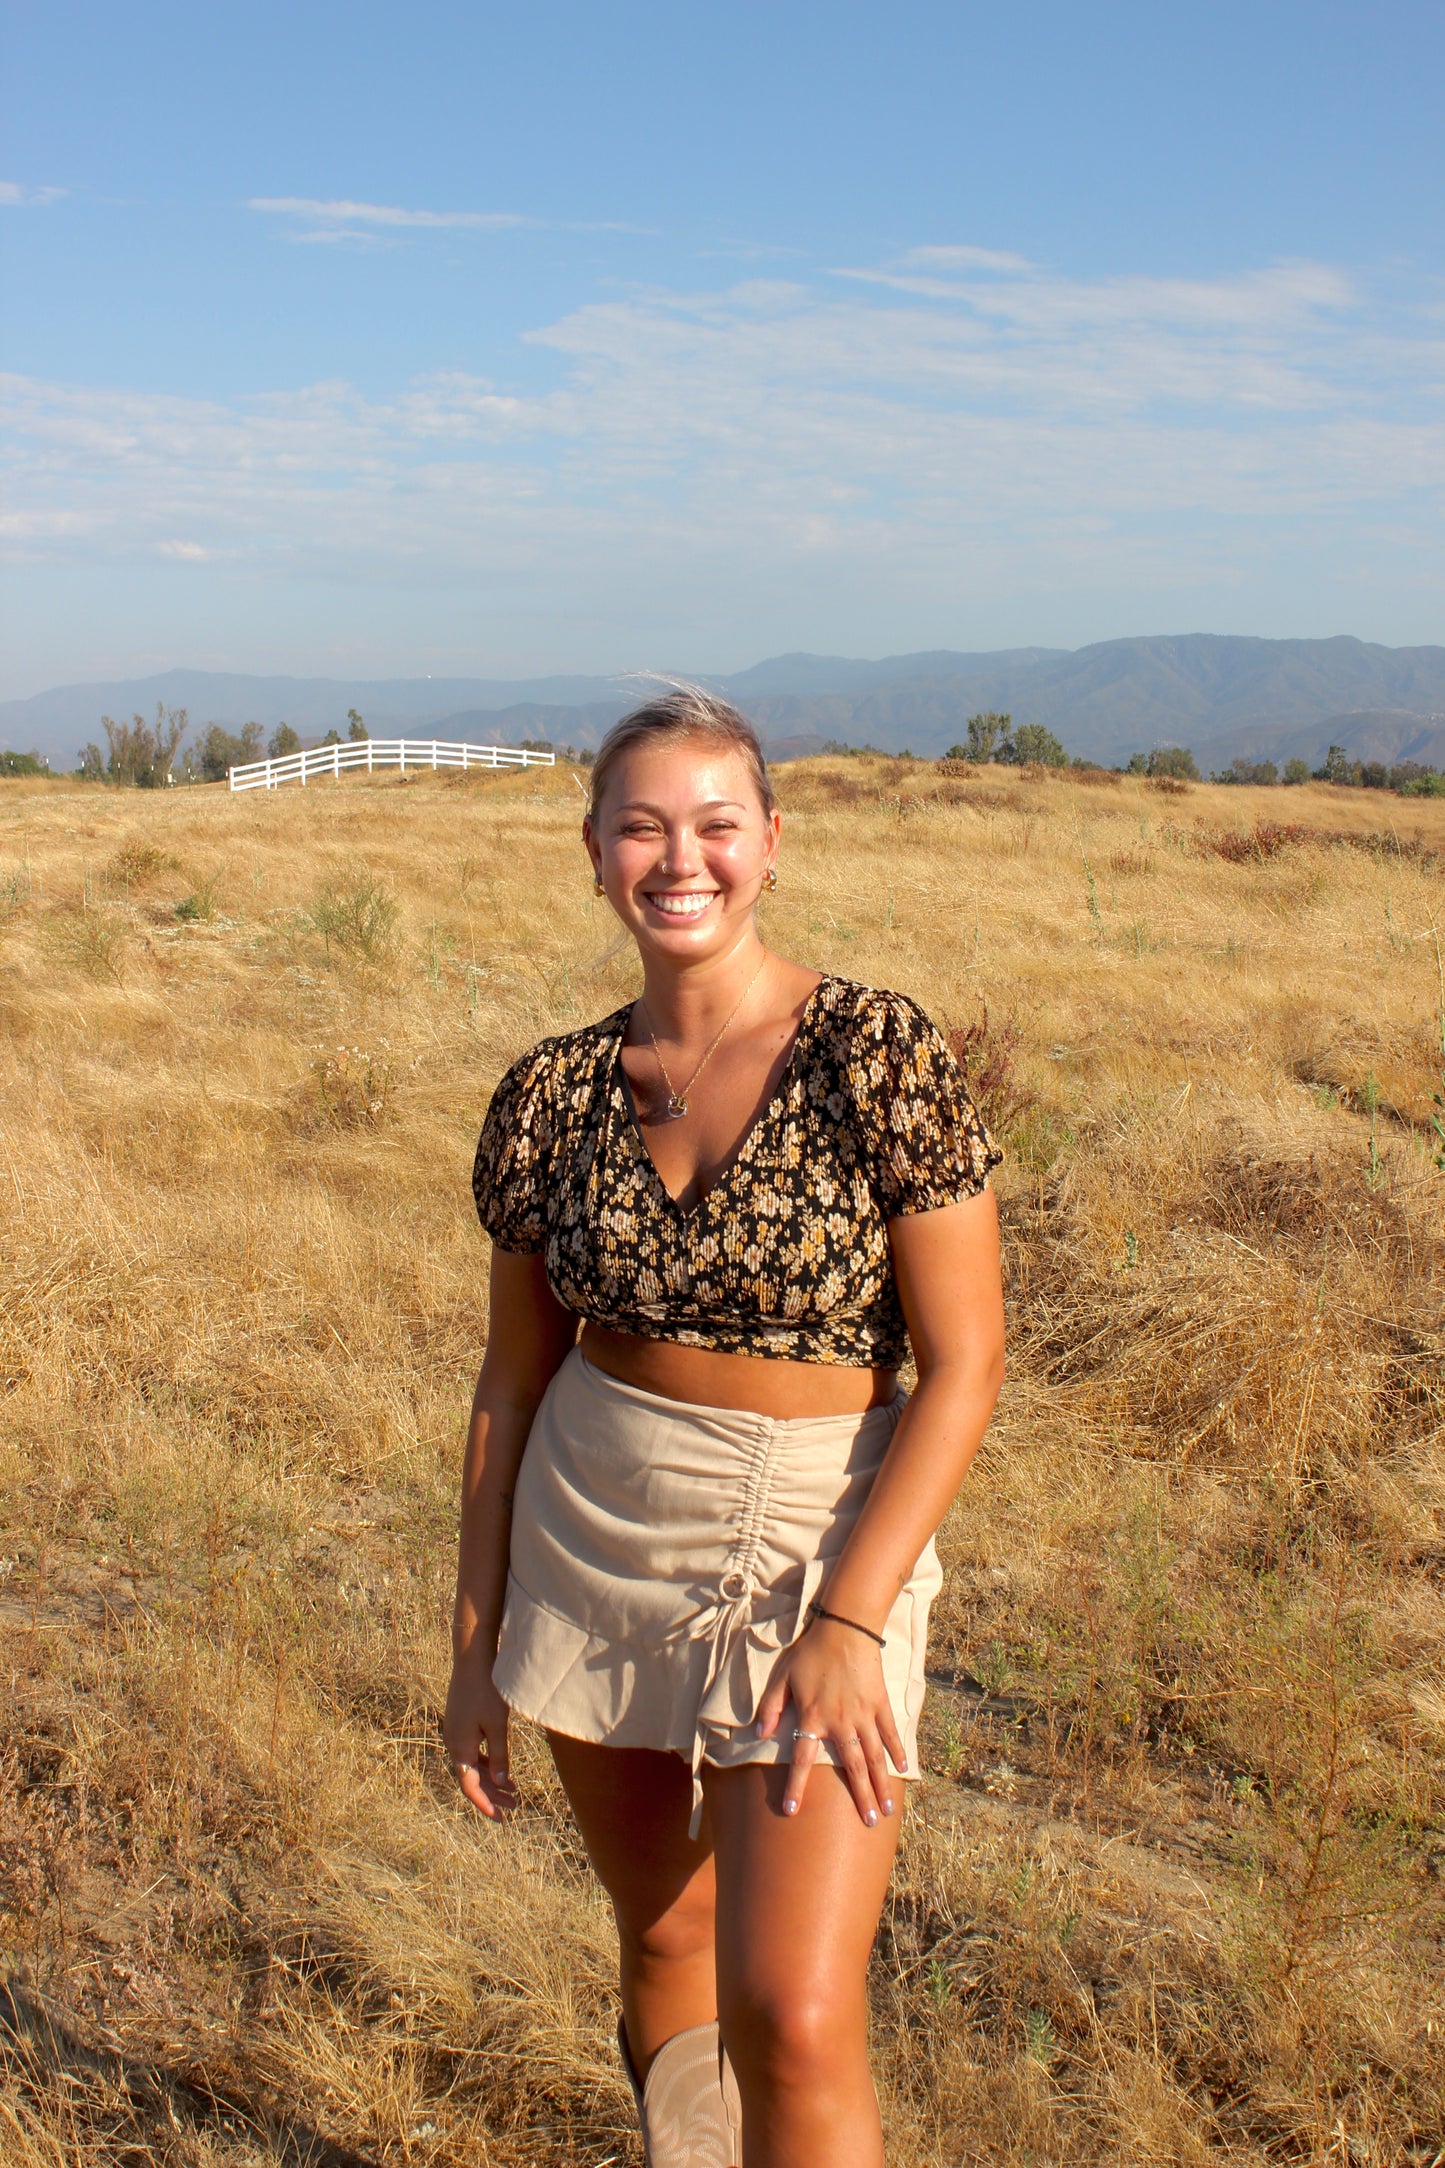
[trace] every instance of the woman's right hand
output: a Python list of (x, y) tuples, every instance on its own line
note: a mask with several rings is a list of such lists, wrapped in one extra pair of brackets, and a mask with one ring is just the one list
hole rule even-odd
[(454, 1661), (442, 1726), (443, 1740), (450, 1767), (466, 1800), (489, 1819), (500, 1819), (517, 1804), (516, 1793), (508, 1772), (508, 1706), (491, 1681), (489, 1658), (483, 1666), (471, 1657)]

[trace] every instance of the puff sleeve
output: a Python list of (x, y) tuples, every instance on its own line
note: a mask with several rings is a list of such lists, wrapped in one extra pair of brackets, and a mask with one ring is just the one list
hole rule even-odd
[(870, 1183), (886, 1219), (943, 1208), (980, 1192), (1003, 1155), (986, 1128), (970, 1096), (960, 1066), (940, 1032), (917, 1004), (896, 993), (883, 993), (867, 1004), (859, 1018), (853, 1049), (851, 1085), (869, 1165)]
[(535, 1253), (543, 1247), (547, 1231), (547, 1184), (554, 1142), (554, 1121), (547, 1084), (550, 1068), (545, 1045), (520, 1058), (499, 1081), (488, 1107), (476, 1152), (472, 1181), (473, 1193), (482, 1227), (497, 1246), (508, 1252)]

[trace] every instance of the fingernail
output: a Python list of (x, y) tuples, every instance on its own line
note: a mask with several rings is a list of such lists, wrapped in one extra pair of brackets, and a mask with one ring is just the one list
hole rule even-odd
[(885, 1816), (891, 1816), (894, 1811), (894, 1804), (891, 1798), (886, 1798), (882, 1804), (882, 1810)]
[(876, 1809), (869, 1808), (865, 1815), (865, 1822), (870, 1827), (876, 1826), (879, 1818)]
[(906, 1771), (908, 1767), (908, 1762), (906, 1756), (900, 1756), (898, 1759), (898, 1768), (900, 1773)]
[(794, 1798), (787, 1798), (783, 1803), (783, 1810), (785, 1814), (794, 1815), (798, 1810), (799, 1802)]

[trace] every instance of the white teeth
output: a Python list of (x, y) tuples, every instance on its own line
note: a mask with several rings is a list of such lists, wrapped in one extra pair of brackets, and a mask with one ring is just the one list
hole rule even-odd
[(711, 894), (690, 893), (677, 895), (658, 894), (648, 897), (653, 906), (668, 915), (685, 916), (696, 916), (706, 909), (713, 899)]

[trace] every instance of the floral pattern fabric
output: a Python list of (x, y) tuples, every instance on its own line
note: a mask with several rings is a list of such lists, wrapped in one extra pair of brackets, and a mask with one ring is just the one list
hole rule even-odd
[(779, 1085), (708, 1194), (685, 1212), (667, 1192), (647, 1152), (620, 1057), (629, 1007), (583, 1029), (544, 1041), (510, 1068), (493, 1094), (478, 1146), (472, 1186), (482, 1224), (498, 1248), (544, 1254), (549, 1285), (565, 1308), (617, 1331), (725, 1352), (857, 1367), (896, 1368), (906, 1356), (906, 1331), (891, 1264), (888, 1221), (952, 1204), (980, 1191), (1001, 1156), (972, 1103), (956, 1060), (926, 1014), (906, 996), (827, 976), (810, 996)]

